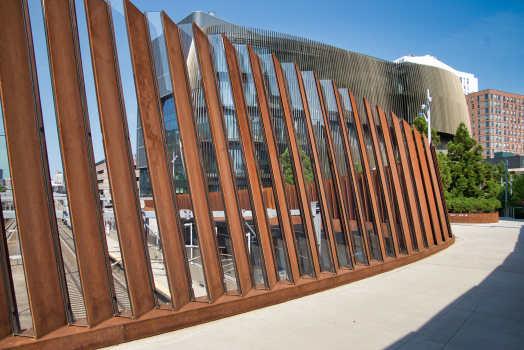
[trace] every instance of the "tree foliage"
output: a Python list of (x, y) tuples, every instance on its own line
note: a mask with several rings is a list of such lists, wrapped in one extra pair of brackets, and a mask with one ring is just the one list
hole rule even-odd
[(504, 174), (504, 169), (503, 165), (498, 165), (494, 166), (488, 163), (483, 163), (484, 159), (482, 155), (483, 149), (474, 138), (470, 136), (469, 131), (464, 123), (460, 123), (455, 134), (453, 141), (447, 144), (448, 154), (439, 153), (438, 160), (447, 203), (449, 210), (455, 212), (492, 212), (501, 207), (501, 204), (497, 197), (501, 191), (500, 179)]
[[(281, 155), (281, 161), (283, 173), (286, 185), (294, 185), (295, 183), (294, 175), (291, 163), (291, 158), (288, 147)], [(311, 161), (309, 157), (306, 154), (304, 150), (301, 150), (301, 159), (304, 172), (304, 175), (306, 182), (313, 182), (314, 180)]]
[[(417, 129), (421, 134), (426, 134), (424, 135), (428, 136), (428, 124), (425, 118), (421, 117), (416, 117), (413, 122), (413, 128)], [(431, 130), (431, 134), (432, 144), (436, 145), (440, 145), (441, 144), (440, 137), (437, 133), (436, 129), (432, 127)]]

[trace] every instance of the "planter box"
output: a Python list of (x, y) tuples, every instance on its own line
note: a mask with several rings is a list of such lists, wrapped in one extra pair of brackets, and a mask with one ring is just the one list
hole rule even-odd
[(448, 213), (450, 223), (499, 223), (499, 212), (493, 213)]

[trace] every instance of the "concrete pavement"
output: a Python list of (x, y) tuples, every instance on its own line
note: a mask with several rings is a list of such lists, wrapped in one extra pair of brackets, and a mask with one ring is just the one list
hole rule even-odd
[(498, 224), (452, 224), (457, 243), (442, 252), (423, 260), (377, 276), (299, 299), (228, 318), (108, 348), (119, 349), (325, 349), (524, 349), (524, 237), (524, 221), (501, 219)]

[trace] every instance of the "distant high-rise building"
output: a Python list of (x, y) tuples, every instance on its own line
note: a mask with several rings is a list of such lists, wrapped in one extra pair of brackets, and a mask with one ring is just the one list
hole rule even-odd
[(56, 185), (63, 184), (63, 173), (58, 171), (54, 174), (53, 181)]
[(493, 157), (495, 152), (510, 152), (520, 155), (524, 154), (523, 146), (524, 144), (524, 95), (520, 95), (491, 89), (487, 89), (466, 96), (471, 123), (472, 131), (472, 135), (481, 145), (484, 149), (484, 157)]
[(458, 77), (463, 89), (465, 95), (476, 92), (478, 92), (478, 79), (474, 77), (474, 74), (458, 71), (440, 61), (436, 57), (428, 55), (422, 56), (407, 55), (409, 56), (404, 56), (394, 61), (394, 62), (399, 63), (409, 62), (431, 66), (440, 68), (445, 69), (453, 73)]

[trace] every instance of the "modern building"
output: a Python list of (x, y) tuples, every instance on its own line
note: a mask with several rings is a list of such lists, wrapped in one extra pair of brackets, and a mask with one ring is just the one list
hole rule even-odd
[(486, 89), (466, 96), (466, 100), (468, 108), (472, 135), (484, 147), (484, 157), (493, 157), (496, 152), (511, 152), (517, 155), (523, 155), (524, 135), (524, 96), (492, 89)]
[[(94, 164), (96, 165), (97, 182), (100, 196), (106, 198), (110, 202), (106, 203), (109, 205), (111, 200), (111, 191), (109, 179), (109, 175), (107, 167), (106, 159), (104, 159)], [(137, 184), (137, 188), (139, 184), (139, 172), (135, 167), (135, 172)], [(136, 160), (134, 157), (133, 160), (134, 164), (136, 164)]]
[(430, 55), (420, 56), (409, 55), (399, 58), (393, 62), (399, 63), (410, 62), (425, 65), (441, 68), (449, 71), (453, 73), (458, 77), (463, 89), (465, 95), (479, 91), (478, 90), (478, 78), (475, 78), (474, 74), (458, 71), (446, 64), (440, 61), (435, 57)]
[(64, 183), (63, 178), (63, 173), (59, 171), (55, 172), (53, 179), (54, 184), (58, 185), (62, 185)]
[(485, 163), (489, 163), (495, 165), (502, 163), (507, 162), (508, 171), (514, 173), (524, 173), (524, 155), (515, 155), (510, 152), (496, 152), (493, 158), (486, 158)]
[[(272, 51), (281, 62), (296, 62), (300, 70), (305, 71), (315, 70), (319, 79), (333, 79), (336, 85), (351, 88), (361, 108), (364, 95), (372, 105), (379, 104), (384, 110), (394, 112), (396, 116), (411, 123), (421, 112), (421, 105), (426, 103), (426, 92), (429, 88), (433, 101), (431, 105), (432, 125), (441, 137), (442, 145), (437, 146), (437, 150), (445, 150), (445, 146), (452, 138), (459, 123), (463, 122), (469, 127), (467, 109), (463, 102), (463, 84), (455, 76), (460, 73), (464, 84), (464, 91), (477, 90), (478, 80), (467, 73), (462, 74), (432, 57), (414, 63), (409, 60), (417, 61), (416, 57), (406, 56), (394, 62), (379, 59), (316, 42), (306, 39), (269, 31), (241, 27), (216, 17), (215, 13), (208, 14), (198, 11), (192, 13), (178, 23), (183, 41), (190, 74), (199, 74), (195, 67), (191, 68), (195, 61), (192, 23), (196, 24), (211, 38), (215, 38), (211, 45), (221, 46), (219, 36), (223, 33), (235, 45), (251, 45), (257, 53), (267, 55)], [(170, 153), (174, 161), (174, 169), (177, 193), (187, 193), (187, 180), (184, 173), (180, 149), (179, 134), (165, 54), (162, 50), (163, 37), (160, 32), (152, 41), (153, 54)], [(138, 119), (137, 146), (137, 167), (140, 171), (140, 196), (150, 196), (152, 192), (140, 122)], [(235, 114), (231, 94), (227, 92), (228, 78), (224, 61), (216, 64), (217, 78), (226, 115)], [(241, 152), (238, 145), (238, 135), (233, 133), (229, 135), (231, 152), (236, 168), (237, 180), (241, 186), (245, 186), (245, 180), (241, 166)], [(196, 113), (204, 108), (206, 103), (202, 99), (201, 87), (195, 85), (193, 89)], [(217, 187), (218, 179), (216, 170), (211, 170), (208, 176), (208, 185)], [(204, 142), (202, 146), (204, 154), (212, 153), (212, 144)], [(264, 171), (262, 180), (268, 182), (269, 174)], [(306, 130), (302, 130), (299, 138), (304, 139)], [(212, 157), (204, 156), (209, 162), (214, 163)], [(196, 77), (190, 76), (190, 80), (196, 84)], [(210, 165), (210, 169), (215, 169), (215, 165)], [(205, 118), (197, 119), (204, 122)], [(207, 125), (202, 125), (203, 131)]]

